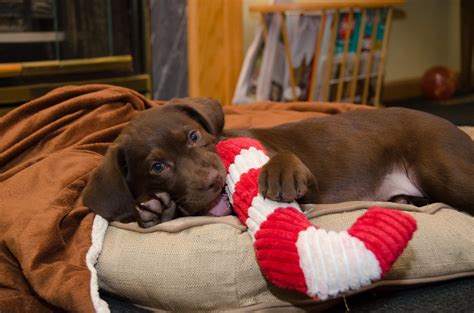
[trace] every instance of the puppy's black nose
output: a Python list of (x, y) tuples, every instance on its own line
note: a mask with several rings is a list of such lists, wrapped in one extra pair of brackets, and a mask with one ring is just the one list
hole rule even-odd
[(223, 184), (224, 182), (223, 177), (219, 172), (215, 170), (211, 170), (208, 174), (208, 175), (205, 181), (205, 186), (204, 186), (206, 190), (218, 191), (222, 189), (223, 188)]

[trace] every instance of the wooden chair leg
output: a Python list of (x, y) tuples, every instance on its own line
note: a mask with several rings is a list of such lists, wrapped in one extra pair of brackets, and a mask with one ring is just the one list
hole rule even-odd
[(292, 62), (291, 51), (289, 43), (289, 38), (287, 30), (286, 21), (286, 16), (284, 12), (282, 12), (281, 15), (281, 28), (282, 32), (285, 51), (286, 56), (287, 60), (289, 75), (293, 101), (296, 101), (298, 97), (296, 93), (296, 81), (295, 77), (293, 64)]
[(318, 66), (318, 61), (320, 57), (323, 34), (324, 34), (325, 30), (327, 14), (325, 11), (323, 11), (320, 24), (319, 30), (317, 35), (315, 50), (312, 67), (312, 68), (309, 91), (307, 101), (312, 101), (314, 97), (315, 88), (315, 84), (317, 79), (321, 78), (317, 76)]
[(378, 67), (378, 71), (376, 81), (376, 87), (374, 101), (374, 105), (378, 107), (382, 106), (380, 102), (381, 92), (385, 69), (385, 61), (387, 52), (388, 42), (389, 37), (391, 30), (392, 12), (393, 8), (388, 8), (384, 29), (384, 33), (383, 37), (381, 50), (380, 55), (380, 59)]
[(348, 25), (348, 29), (346, 35), (344, 39), (343, 50), (342, 58), (340, 67), (340, 71), (337, 85), (336, 102), (340, 102), (342, 98), (344, 86), (344, 82), (346, 78), (346, 62), (347, 62), (349, 42), (351, 37), (351, 31), (354, 18), (354, 13), (352, 7), (349, 11), (348, 19), (347, 21)]
[(371, 43), (372, 47), (369, 53), (368, 61), (366, 66), (365, 73), (364, 84), (362, 98), (362, 104), (368, 104), (369, 100), (369, 87), (371, 78), (373, 63), (375, 55), (375, 44), (378, 27), (381, 17), (380, 9), (376, 9), (375, 14), (375, 19), (373, 22), (371, 38)]
[(361, 56), (363, 40), (365, 28), (366, 23), (367, 9), (363, 9), (362, 12), (360, 27), (359, 31), (359, 35), (354, 65), (350, 87), (350, 92), (348, 101), (353, 102), (356, 94), (356, 90), (359, 79)]
[(339, 26), (340, 11), (341, 10), (337, 9), (334, 14), (332, 24), (329, 48), (327, 55), (326, 63), (324, 71), (324, 78), (322, 90), (322, 101), (330, 101), (329, 96), (330, 82), (332, 73), (333, 65), (334, 51), (336, 43), (337, 32), (338, 24)]

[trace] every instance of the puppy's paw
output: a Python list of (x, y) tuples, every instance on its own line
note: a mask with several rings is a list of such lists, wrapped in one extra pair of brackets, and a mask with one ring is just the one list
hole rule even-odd
[(176, 205), (174, 201), (172, 201), (168, 193), (161, 192), (163, 193), (158, 193), (146, 199), (142, 199), (135, 207), (135, 211), (136, 219), (138, 223), (141, 227), (146, 228), (156, 225), (160, 223), (168, 221), (174, 218), (176, 214)]
[(291, 152), (280, 152), (271, 158), (268, 163), (264, 165), (259, 176), (259, 192), (266, 198), (276, 201), (291, 202), (301, 198), (307, 194), (309, 189), (316, 189), (316, 179), (307, 167)]

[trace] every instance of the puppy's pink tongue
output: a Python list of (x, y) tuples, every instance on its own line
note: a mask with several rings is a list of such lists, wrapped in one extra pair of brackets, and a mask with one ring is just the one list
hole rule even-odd
[(209, 210), (207, 215), (212, 216), (217, 216), (215, 217), (229, 215), (231, 214), (231, 210), (228, 197), (226, 194), (222, 195), (218, 202), (214, 207)]

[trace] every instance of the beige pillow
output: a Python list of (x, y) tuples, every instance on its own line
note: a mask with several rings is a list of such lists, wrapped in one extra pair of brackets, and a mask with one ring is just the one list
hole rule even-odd
[[(304, 295), (276, 288), (264, 279), (255, 260), (251, 238), (235, 216), (221, 217), (187, 217), (171, 221), (144, 231), (133, 224), (124, 225), (131, 230), (110, 226), (107, 231), (102, 252), (99, 258), (97, 266), (100, 287), (128, 299), (134, 303), (163, 310), (187, 312), (192, 311), (233, 310), (237, 311), (286, 309), (293, 308), (320, 308), (328, 304), (316, 302)], [(358, 202), (349, 202), (332, 205), (319, 205), (309, 206), (308, 218), (323, 229), (339, 231), (347, 228), (372, 205), (400, 208), (412, 214), (418, 222), (418, 228), (412, 240), (389, 274), (383, 280), (368, 286), (364, 290), (383, 285), (401, 285), (440, 281), (454, 278), (474, 275), (474, 218), (442, 204), (434, 204), (420, 208), (390, 203)]]

